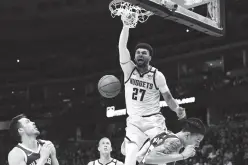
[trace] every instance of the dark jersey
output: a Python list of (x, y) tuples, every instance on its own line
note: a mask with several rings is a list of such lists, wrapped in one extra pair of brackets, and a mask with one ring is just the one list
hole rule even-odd
[[(154, 148), (154, 151), (161, 152), (159, 153), (167, 155), (175, 153), (179, 153), (179, 151), (183, 148), (183, 144), (181, 140), (173, 133), (169, 131), (168, 131), (166, 136), (163, 139), (163, 143), (160, 145)], [(173, 165), (177, 162), (170, 162), (172, 163), (167, 163), (167, 165)]]
[[(42, 141), (37, 141), (38, 145), (38, 150), (36, 151), (34, 151), (26, 147), (19, 143), (16, 147), (22, 150), (25, 156), (25, 161), (27, 165), (36, 165), (38, 160), (40, 157), (40, 152), (41, 146), (45, 143), (40, 142)], [(51, 157), (49, 157), (46, 162), (45, 165), (51, 165)]]

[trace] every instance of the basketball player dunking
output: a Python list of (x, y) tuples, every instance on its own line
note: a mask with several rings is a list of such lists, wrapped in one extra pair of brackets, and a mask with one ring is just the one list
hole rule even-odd
[(98, 150), (100, 154), (100, 158), (94, 161), (89, 162), (88, 165), (123, 165), (123, 163), (122, 162), (115, 159), (111, 157), (111, 153), (112, 149), (111, 142), (108, 138), (105, 137), (101, 139), (98, 144)]
[(15, 117), (11, 120), (10, 126), (9, 130), (14, 139), (20, 142), (9, 152), (8, 157), (8, 161), (9, 165), (59, 165), (56, 155), (56, 151), (54, 146), (50, 141), (38, 140), (36, 139), (37, 137), (40, 133), (36, 126), (34, 122), (30, 121), (26, 116), (21, 114)]
[(179, 107), (179, 106), (172, 96), (168, 88), (164, 75), (159, 71), (155, 68), (150, 65), (149, 64), (153, 55), (153, 50), (151, 46), (145, 43), (141, 43), (136, 46), (135, 52), (134, 63), (131, 59), (129, 50), (127, 49), (127, 45), (129, 34), (129, 28), (123, 24), (123, 28), (120, 35), (119, 42), (119, 58), (121, 67), (124, 73), (125, 89), (125, 96), (127, 113), (129, 117), (127, 119), (126, 133), (126, 137), (122, 145), (122, 152), (125, 156), (125, 165), (135, 165), (136, 161), (136, 155), (141, 147), (147, 140), (151, 139), (162, 132), (166, 131), (165, 119), (160, 112), (160, 93), (161, 93), (168, 106), (175, 112), (176, 112), (179, 119), (185, 118), (186, 114), (184, 108)]

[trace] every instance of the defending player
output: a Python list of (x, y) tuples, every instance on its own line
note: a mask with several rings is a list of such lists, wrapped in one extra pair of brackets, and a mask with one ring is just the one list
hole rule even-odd
[(148, 136), (151, 139), (158, 134), (166, 130), (165, 122), (164, 118), (160, 112), (160, 93), (161, 93), (168, 106), (176, 113), (180, 120), (186, 116), (184, 109), (179, 106), (172, 96), (167, 86), (165, 78), (163, 74), (149, 64), (153, 55), (153, 50), (151, 46), (147, 44), (143, 43), (137, 45), (135, 49), (135, 54), (134, 63), (131, 59), (129, 50), (127, 49), (127, 45), (129, 34), (129, 29), (124, 23), (123, 28), (120, 35), (119, 44), (119, 58), (121, 67), (124, 73), (125, 89), (125, 95), (127, 114), (130, 116), (127, 118), (126, 137), (123, 144), (128, 152), (123, 151), (126, 153), (125, 161), (125, 165), (135, 165), (136, 161), (136, 155), (139, 150), (144, 143), (148, 140)]
[(89, 162), (88, 165), (123, 165), (123, 163), (122, 162), (115, 159), (111, 157), (112, 148), (111, 143), (111, 141), (107, 138), (106, 137), (102, 138), (99, 142), (98, 146), (98, 150), (100, 154), (100, 158), (94, 161)]
[(59, 165), (56, 155), (56, 150), (54, 146), (50, 141), (38, 140), (36, 139), (37, 137), (40, 133), (36, 126), (34, 122), (30, 121), (26, 116), (21, 114), (15, 117), (11, 120), (11, 122), (9, 130), (11, 134), (19, 143), (9, 152), (8, 157), (8, 161), (9, 165)]
[[(144, 164), (163, 164), (167, 163), (174, 162), (186, 159), (195, 155), (195, 147), (199, 147), (200, 142), (203, 140), (206, 130), (205, 126), (200, 119), (195, 118), (191, 118), (186, 120), (182, 130), (176, 134), (170, 133), (164, 136), (163, 140), (160, 145), (156, 146), (151, 152), (144, 157), (146, 151), (144, 151), (148, 148), (149, 144), (144, 146), (144, 150), (142, 149), (138, 154), (138, 158), (136, 159), (140, 162), (143, 158), (143, 161), (141, 161), (146, 163)], [(185, 148), (183, 152), (179, 154), (179, 151), (183, 148)]]

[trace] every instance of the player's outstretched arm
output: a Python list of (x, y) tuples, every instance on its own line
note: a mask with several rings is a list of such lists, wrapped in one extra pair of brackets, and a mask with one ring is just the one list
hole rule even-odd
[(156, 75), (156, 79), (155, 80), (156, 84), (160, 91), (165, 101), (170, 108), (172, 110), (177, 113), (177, 117), (178, 115), (179, 119), (181, 119), (186, 117), (185, 109), (180, 107), (179, 106), (178, 104), (171, 94), (166, 82), (166, 80), (164, 76), (161, 72), (158, 71)]
[(145, 163), (150, 164), (164, 164), (178, 161), (183, 160), (184, 160), (183, 155), (176, 153), (171, 154), (155, 153), (157, 154), (148, 155), (145, 161)]
[(181, 144), (180, 140), (176, 138), (168, 138), (164, 143), (164, 144), (157, 147), (145, 158), (145, 163), (150, 164), (163, 164), (178, 161), (185, 159), (183, 155), (178, 153), (182, 145)]
[(126, 26), (124, 24), (120, 35), (119, 42), (119, 46), (118, 44), (119, 50), (119, 59), (121, 67), (124, 73), (124, 77), (125, 81), (128, 80), (129, 77), (135, 66), (136, 65), (132, 62), (129, 50), (128, 51), (127, 45), (129, 34), (129, 28)]
[(168, 144), (164, 145), (164, 150), (162, 150), (155, 152), (150, 153), (146, 158), (145, 161), (148, 164), (161, 164), (174, 162), (187, 159), (194, 156), (196, 152), (195, 149), (196, 148), (192, 145), (186, 146), (183, 152), (180, 155), (178, 151), (173, 152), (174, 149), (179, 150), (180, 148), (180, 144), (179, 146), (180, 141), (176, 141), (180, 139), (175, 139), (171, 141), (170, 144)]

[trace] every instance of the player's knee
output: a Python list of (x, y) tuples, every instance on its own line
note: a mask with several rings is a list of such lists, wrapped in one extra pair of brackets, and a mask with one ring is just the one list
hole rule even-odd
[(138, 145), (134, 142), (129, 141), (129, 143), (128, 141), (125, 145), (125, 152), (126, 156), (128, 154), (135, 154), (136, 155), (138, 153), (139, 149)]
[(126, 140), (122, 143), (121, 148), (121, 152), (125, 157), (127, 153), (127, 151), (130, 152), (134, 152), (132, 151), (136, 152), (137, 151), (138, 153), (138, 146), (135, 142), (127, 140)]

